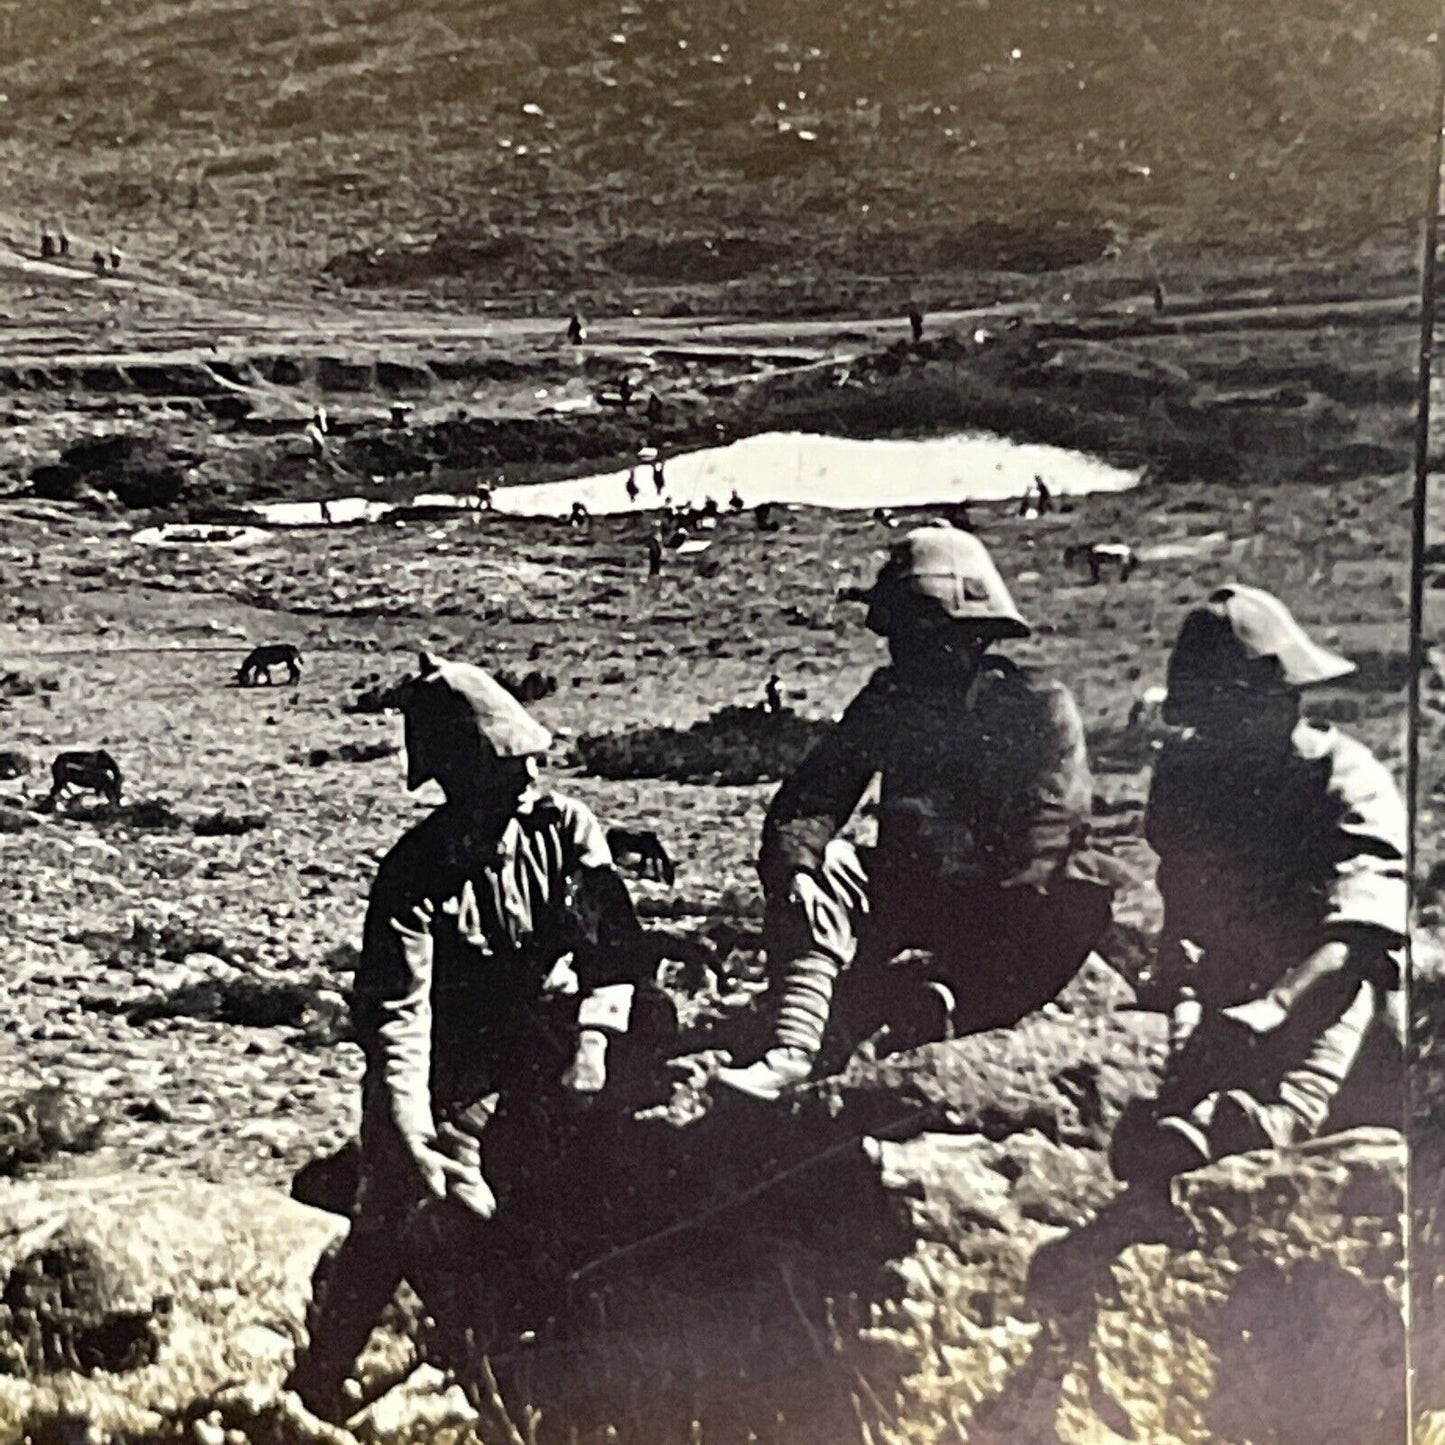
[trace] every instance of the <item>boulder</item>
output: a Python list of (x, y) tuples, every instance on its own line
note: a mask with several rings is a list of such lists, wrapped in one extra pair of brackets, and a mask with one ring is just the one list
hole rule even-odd
[(910, 1322), (895, 1326), (889, 1344), (927, 1365), (908, 1379), (891, 1404), (900, 1420), (935, 1419), (934, 1428), (906, 1433), (910, 1440), (951, 1438), (950, 1429), (965, 1429), (971, 1445), (1125, 1439), (1155, 1442), (1339, 1442), (1352, 1445), (1406, 1438), (1402, 1224), (1405, 1143), (1395, 1131), (1362, 1128), (1301, 1148), (1232, 1158), (1176, 1181), (1169, 1199), (1121, 1195), (1086, 1228), (1040, 1245), (1021, 1296), (996, 1302), (1010, 1317), (985, 1329), (964, 1310), (926, 1340)]
[(1404, 1437), (1403, 1141), (1392, 1130), (1355, 1130), (1306, 1147), (1228, 1159), (1149, 1194), (1120, 1187), (1101, 1147), (1120, 1108), (1154, 1086), (1162, 1051), (1160, 1019), (1124, 1011), (1095, 1020), (1039, 1015), (1017, 1028), (854, 1065), (777, 1106), (712, 1093), (709, 1059), (699, 1057), (668, 1097), (614, 1111), (563, 1112), (546, 1093), (513, 1099), (488, 1128), (487, 1163), (502, 1209), (464, 1257), (442, 1248), (434, 1211), (398, 1237), (412, 1284), (370, 1345), (348, 1431), (321, 1426), (278, 1390), (304, 1326), (312, 1270), (344, 1221), (268, 1191), (131, 1175), (0, 1185), (0, 1434), (81, 1423), (100, 1437), (348, 1444), (356, 1438), (449, 1440), (474, 1427), (487, 1440), (669, 1442), (915, 1445), (1130, 1440), (1160, 1445), (1288, 1445), (1332, 1439), (1351, 1445)]
[(0, 1439), (20, 1439), (24, 1430), (40, 1436), (78, 1418), (99, 1438), (170, 1439), (173, 1426), (244, 1380), (275, 1390), (303, 1333), (311, 1276), (321, 1252), (344, 1230), (344, 1223), (266, 1189), (163, 1176), (102, 1174), (66, 1180), (4, 1181), (0, 1189)]

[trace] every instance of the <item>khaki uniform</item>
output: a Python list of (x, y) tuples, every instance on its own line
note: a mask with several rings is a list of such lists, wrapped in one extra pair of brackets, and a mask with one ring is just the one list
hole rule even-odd
[[(1155, 771), (1146, 817), (1146, 837), (1159, 856), (1158, 883), (1166, 911), (1158, 966), (1164, 993), (1190, 986), (1202, 1004), (1203, 1022), (1172, 1060), (1152, 1117), (1180, 1116), (1208, 1137), (1220, 1099), (1231, 1090), (1245, 1090), (1259, 1105), (1286, 1105), (1304, 1138), (1331, 1122), (1399, 1122), (1403, 955), (1407, 925), (1406, 810), (1392, 776), (1363, 745), (1334, 729), (1301, 721), (1283, 759), (1216, 747), (1189, 735), (1166, 744)], [(1267, 996), (1294, 968), (1331, 941), (1351, 945), (1349, 968), (1305, 995), (1286, 1023), (1249, 1048), (1238, 1030), (1225, 1036), (1217, 1011)]]
[[(1036, 680), (1006, 658), (986, 656), (968, 685), (929, 687), (903, 681), (891, 667), (877, 672), (830, 734), (779, 789), (765, 823), (759, 867), (768, 901), (769, 954), (780, 976), (812, 975), (817, 1007), (782, 1021), (778, 1042), (813, 1050), (831, 1004), (832, 977), (850, 964), (842, 1023), (846, 1043), (885, 1022), (901, 985), (899, 972), (883, 967), (907, 948), (930, 950), (934, 972), (958, 997), (958, 1022), (969, 1030), (1012, 1022), (1051, 998), (1079, 966), (1108, 922), (1111, 887), (1087, 843), (1092, 787), (1080, 714), (1069, 691), (1057, 682)], [(876, 848), (860, 849), (837, 837), (872, 777), (881, 775)], [(799, 893), (791, 881), (801, 872), (818, 885)]]
[[(512, 1091), (537, 1079), (556, 1080), (569, 1060), (579, 1012), (577, 1000), (548, 1001), (541, 986), (559, 960), (570, 953), (583, 1005), (606, 986), (638, 981), (637, 925), (599, 823), (584, 804), (534, 790), (525, 794), (494, 848), (484, 849), (467, 834), (466, 821), (445, 805), (402, 838), (381, 863), (371, 894), (352, 1007), (366, 1065), (363, 1085), (362, 1176), (350, 1234), (323, 1269), (301, 1389), (338, 1387), (407, 1270), (402, 1233), (426, 1195), (406, 1146), (417, 1138), (460, 1161), (480, 1167), (484, 1128)], [(448, 1223), (454, 1247), (478, 1226), (454, 1200), (428, 1203), (426, 1212)]]

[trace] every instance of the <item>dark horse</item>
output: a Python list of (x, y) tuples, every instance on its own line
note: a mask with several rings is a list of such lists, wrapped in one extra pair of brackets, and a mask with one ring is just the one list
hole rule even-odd
[(270, 667), (284, 665), (287, 669), (287, 681), (290, 685), (299, 683), (301, 672), (301, 657), (298, 647), (288, 643), (263, 644), (253, 649), (244, 659), (237, 672), (237, 683), (242, 686), (254, 686), (263, 675), (267, 686), (271, 683)]
[(119, 807), (122, 788), (122, 773), (115, 759), (104, 749), (65, 751), (56, 756), (52, 765), (52, 788), (49, 797), (53, 803), (67, 787), (85, 788), (101, 794), (114, 807)]
[(655, 832), (612, 827), (607, 830), (607, 841), (615, 861), (620, 864), (625, 860), (642, 876), (673, 886), (675, 881), (675, 865)]

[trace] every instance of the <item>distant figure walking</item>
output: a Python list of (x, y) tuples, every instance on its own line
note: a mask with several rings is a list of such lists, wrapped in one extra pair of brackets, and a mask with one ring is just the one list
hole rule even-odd
[(70, 253), (70, 240), (63, 227), (58, 234), (57, 241), (59, 253), (61, 257), (68, 257)]
[(745, 508), (745, 503), (743, 498), (738, 490), (734, 488), (731, 493), (728, 503), (730, 511), (735, 514), (741, 513)]
[(635, 392), (634, 384), (629, 374), (623, 374), (618, 386), (618, 397), (621, 408), (627, 410), (633, 399)]
[(42, 228), (40, 240), (40, 259), (53, 259), (57, 253), (56, 241), (47, 228)]
[(307, 424), (304, 434), (310, 449), (311, 460), (315, 463), (322, 463), (326, 457), (327, 441), (324, 429), (314, 419)]
[(493, 485), (485, 479), (480, 479), (476, 485), (476, 494), (478, 510), (492, 511), (493, 501)]
[(580, 500), (575, 500), (572, 505), (569, 516), (569, 525), (574, 528), (585, 527), (590, 523), (590, 512), (584, 503)]
[(658, 533), (654, 532), (648, 535), (646, 543), (648, 558), (648, 578), (657, 578), (661, 573), (663, 549), (661, 539)]
[(922, 340), (924, 328), (924, 314), (916, 303), (909, 305), (908, 318), (912, 335), (912, 340), (916, 343)]
[(783, 712), (783, 699), (780, 685), (781, 679), (775, 670), (770, 676), (765, 686), (765, 710), (773, 715)]
[(1164, 289), (1160, 280), (1156, 277), (1152, 283), (1153, 301), (1153, 306), (1156, 313), (1161, 313), (1165, 310), (1166, 300)]
[(569, 317), (566, 334), (569, 344), (576, 346), (583, 344), (586, 340), (587, 334), (583, 321), (579, 313), (573, 312)]
[(1032, 487), (1027, 489), (1020, 501), (1018, 515), (1027, 518), (1040, 517), (1050, 512), (1053, 507), (1052, 495), (1041, 476), (1035, 475)]
[(93, 267), (97, 276), (104, 277), (107, 275), (107, 263), (105, 254), (99, 250), (95, 250), (91, 258)]
[(646, 407), (645, 413), (648, 423), (653, 426), (660, 424), (663, 414), (663, 406), (657, 393), (653, 391), (650, 395)]
[(321, 518), (324, 525), (329, 526), (333, 524), (333, 519), (329, 503), (326, 499), (320, 501)]
[(120, 272), (123, 257), (120, 249), (116, 246), (112, 245), (109, 254), (109, 265), (112, 273), (116, 273)]
[(628, 479), (626, 485), (626, 491), (630, 503), (636, 503), (640, 494), (640, 489), (637, 483), (635, 473), (635, 469), (629, 471)]

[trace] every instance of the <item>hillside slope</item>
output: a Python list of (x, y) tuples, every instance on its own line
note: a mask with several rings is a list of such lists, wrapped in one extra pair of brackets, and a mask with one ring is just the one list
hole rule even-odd
[(492, 0), (70, 0), (63, 6), (12, 7), (0, 20), (0, 181), (14, 242), (33, 249), (42, 221), (62, 219), (88, 256), (91, 238), (118, 239), (137, 260), (282, 288), (298, 283), (467, 297), (545, 290), (600, 296), (649, 288), (812, 280), (836, 304), (859, 277), (942, 277), (998, 269), (1033, 273), (1149, 244), (1163, 257), (1214, 248), (1257, 254), (1349, 249), (1372, 237), (1402, 247), (1420, 203), (1430, 88), (1428, 1), (1296, 0), (1287, 13), (1241, 0), (1046, 0)]

